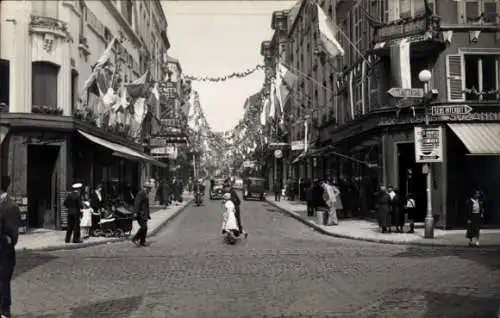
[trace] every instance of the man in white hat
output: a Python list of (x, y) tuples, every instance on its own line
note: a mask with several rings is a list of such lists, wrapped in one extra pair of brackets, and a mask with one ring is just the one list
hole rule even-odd
[(66, 235), (65, 242), (70, 244), (71, 236), (73, 236), (73, 243), (81, 243), (80, 236), (80, 219), (82, 215), (81, 210), (83, 207), (83, 202), (81, 196), (81, 191), (83, 187), (83, 183), (74, 183), (72, 186), (73, 192), (69, 193), (64, 202), (64, 206), (68, 209)]
[(150, 214), (149, 197), (149, 193), (153, 185), (147, 181), (143, 183), (143, 188), (139, 191), (135, 197), (134, 204), (134, 212), (136, 213), (138, 222), (140, 227), (134, 237), (133, 236), (132, 242), (138, 246), (145, 246), (145, 244), (148, 229), (147, 224), (147, 220), (151, 219)]

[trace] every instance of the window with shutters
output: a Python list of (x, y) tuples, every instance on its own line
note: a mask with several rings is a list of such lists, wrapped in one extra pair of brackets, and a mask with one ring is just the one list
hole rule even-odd
[(498, 91), (498, 63), (500, 55), (493, 55), (465, 54), (463, 59), (465, 78), (465, 96), (466, 100), (497, 100)]
[(32, 7), (32, 14), (36, 16), (41, 16), (45, 17), (58, 18), (58, 11), (59, 3), (58, 1), (46, 0), (39, 0), (37, 1), (32, 1), (31, 5)]
[(455, 55), (451, 54), (446, 56), (447, 71), (447, 96), (449, 101), (464, 101), (465, 99), (463, 91), (465, 87), (464, 82), (463, 73), (462, 55)]

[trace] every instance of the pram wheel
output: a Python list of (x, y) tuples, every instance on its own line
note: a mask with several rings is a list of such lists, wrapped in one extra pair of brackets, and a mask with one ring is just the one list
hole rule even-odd
[(104, 237), (109, 238), (113, 237), (114, 236), (114, 232), (112, 230), (108, 230), (104, 232)]
[(104, 236), (102, 235), (104, 234), (103, 231), (100, 229), (95, 229), (91, 234), (96, 237)]
[(116, 237), (125, 237), (125, 234), (123, 230), (119, 228), (115, 230), (114, 235)]

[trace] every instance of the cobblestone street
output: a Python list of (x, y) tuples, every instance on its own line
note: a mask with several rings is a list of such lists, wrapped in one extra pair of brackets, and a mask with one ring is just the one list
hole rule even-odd
[(136, 248), (129, 241), (75, 250), (40, 253), (18, 252), (18, 265), (13, 283), (14, 317), (238, 317), (496, 317), (500, 303), (500, 252), (493, 248), (470, 249), (466, 247), (413, 247), (378, 244), (332, 238), (317, 233), (292, 218), (285, 216), (266, 203), (245, 201), (242, 207), (242, 220), (249, 233), (248, 239), (234, 246), (224, 245), (220, 236), (221, 202), (206, 199), (203, 207), (190, 206), (173, 221), (144, 248)]

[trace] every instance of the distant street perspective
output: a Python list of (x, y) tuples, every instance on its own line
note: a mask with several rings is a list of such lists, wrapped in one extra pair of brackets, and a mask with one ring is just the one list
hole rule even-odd
[(243, 317), (496, 317), (500, 303), (500, 255), (497, 249), (442, 248), (377, 244), (332, 238), (319, 234), (267, 204), (257, 201), (245, 201), (241, 208), (242, 222), (250, 235), (233, 245), (224, 244), (220, 234), (222, 204), (220, 200), (211, 201), (205, 198), (203, 206), (190, 206), (142, 249), (127, 241), (82, 249), (53, 252), (20, 252), (13, 285), (13, 317)]

